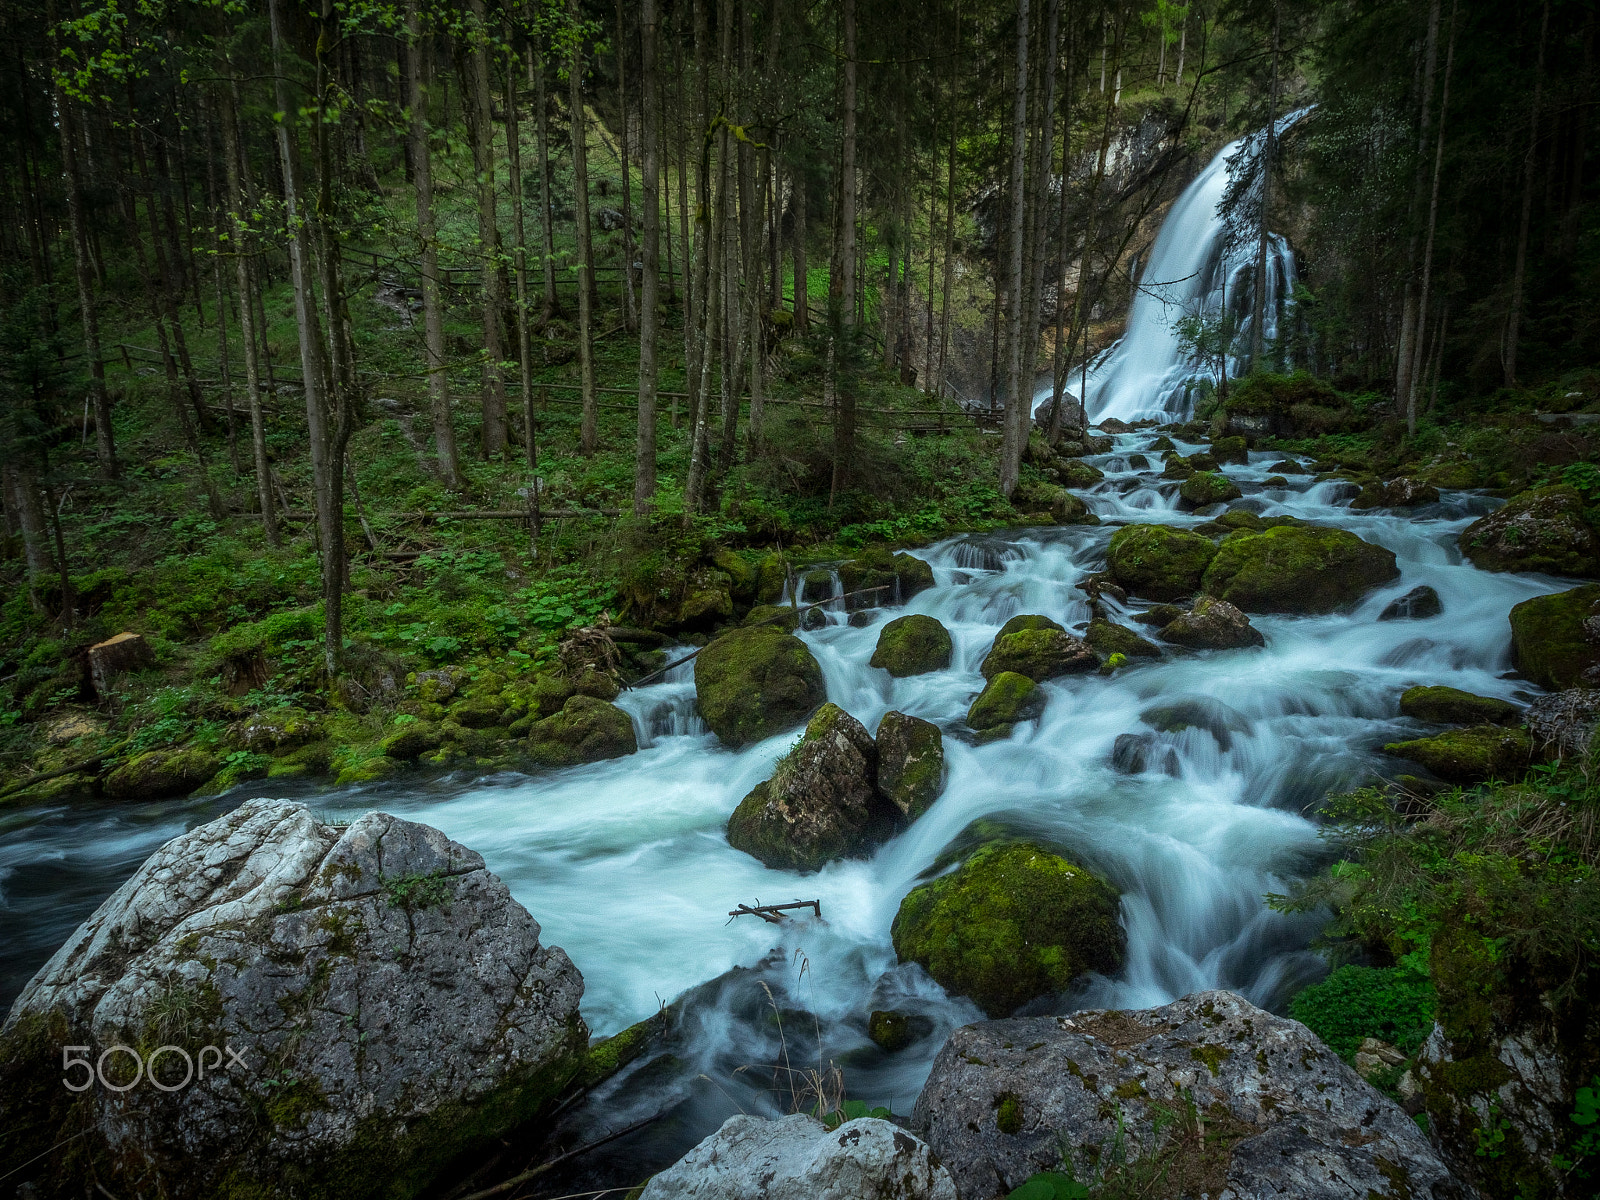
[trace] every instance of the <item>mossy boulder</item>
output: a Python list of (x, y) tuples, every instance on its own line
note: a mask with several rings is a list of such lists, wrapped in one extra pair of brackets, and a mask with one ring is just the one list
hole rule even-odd
[(508, 705), (498, 696), (482, 695), (461, 700), (449, 707), (449, 719), (467, 728), (484, 729), (498, 725)]
[(1255, 371), (1232, 387), (1226, 404), (1213, 420), (1213, 430), (1218, 434), (1297, 439), (1311, 438), (1326, 434), (1352, 432), (1365, 426), (1365, 419), (1326, 381), (1304, 371), (1286, 375)]
[(1245, 437), (1236, 435), (1219, 438), (1212, 443), (1211, 453), (1219, 464), (1237, 464), (1242, 465), (1248, 463), (1248, 446)]
[(788, 561), (782, 553), (773, 553), (764, 557), (756, 566), (756, 582), (753, 597), (754, 602), (758, 604), (775, 604), (781, 597), (787, 584), (788, 574)]
[(1199, 590), (1203, 574), (1217, 552), (1217, 546), (1208, 539), (1192, 532), (1163, 525), (1128, 525), (1113, 535), (1108, 550), (1108, 567), (1116, 582), (1130, 593), (1151, 599), (1167, 601), (1184, 598)]
[(920, 963), (947, 991), (970, 998), (991, 1017), (1005, 1017), (1035, 998), (1063, 991), (1087, 971), (1114, 972), (1122, 963), (1126, 935), (1118, 923), (1119, 892), (1087, 871), (1035, 845), (1024, 843), (983, 847), (953, 873), (914, 888), (902, 901), (890, 931), (900, 961)]
[(706, 630), (730, 619), (734, 611), (731, 577), (725, 572), (711, 566), (690, 572), (686, 578), (682, 599), (676, 614), (677, 627), (689, 630)]
[(335, 783), (340, 786), (377, 782), (394, 778), (406, 770), (407, 764), (397, 759), (381, 754), (367, 754), (348, 758), (341, 763), (337, 755), (334, 765), (336, 770)]
[(762, 604), (752, 607), (742, 623), (745, 627), (762, 626), (769, 626), (790, 632), (799, 627), (801, 618), (796, 608), (790, 605)]
[(399, 726), (379, 743), (385, 756), (400, 760), (414, 760), (422, 754), (438, 748), (444, 738), (438, 726), (431, 722), (420, 720), (415, 720)]
[(928, 563), (905, 552), (894, 552), (883, 546), (875, 546), (865, 550), (839, 567), (840, 580), (847, 594), (860, 592), (872, 587), (884, 589), (869, 595), (853, 597), (846, 605), (851, 608), (864, 608), (904, 602), (919, 592), (935, 585), (932, 569)]
[(825, 704), (808, 724), (800, 743), (776, 764), (772, 778), (757, 785), (738, 805), (726, 826), (729, 844), (775, 869), (813, 871), (836, 859), (863, 855), (894, 832), (897, 812), (878, 792), (878, 755), (875, 743), (862, 725), (837, 705)]
[(528, 754), (536, 763), (553, 767), (565, 767), (620, 757), (637, 752), (637, 741), (631, 717), (613, 704), (586, 695), (573, 695), (560, 712), (535, 723), (528, 734)]
[(220, 765), (220, 758), (211, 752), (195, 748), (175, 750), (154, 750), (135, 756), (111, 771), (104, 780), (103, 787), (106, 794), (116, 799), (140, 801), (187, 795), (214, 776)]
[(1440, 779), (1453, 784), (1471, 784), (1493, 779), (1515, 779), (1524, 773), (1535, 757), (1534, 744), (1526, 731), (1493, 725), (1484, 725), (1449, 731), (1434, 737), (1388, 744), (1383, 747), (1385, 753), (1419, 763)]
[(247, 753), (230, 755), (221, 768), (214, 776), (195, 791), (195, 795), (219, 795), (243, 783), (268, 777), (273, 760), (266, 755)]
[(697, 701), (700, 713), (722, 743), (735, 748), (769, 737), (806, 720), (827, 698), (821, 667), (802, 641), (774, 625), (736, 629), (713, 642), (696, 656), (694, 672)]
[(1525, 676), (1548, 689), (1559, 690), (1590, 683), (1590, 674), (1600, 662), (1600, 587), (1593, 584), (1563, 592), (1533, 598), (1513, 606), (1510, 615), (1514, 664)]
[(1600, 577), (1600, 541), (1585, 517), (1586, 504), (1582, 495), (1572, 486), (1557, 486), (1524, 492), (1495, 512), (1473, 523), (1460, 534), (1458, 542), (1463, 554), (1482, 570), (1541, 572), (1585, 578)]
[(565, 675), (552, 673), (538, 676), (534, 681), (529, 696), (529, 714), (539, 720), (561, 711), (567, 700), (576, 692), (572, 682)]
[(991, 678), (969, 708), (966, 724), (975, 731), (995, 738), (1006, 736), (1015, 722), (1034, 719), (1044, 711), (1048, 697), (1041, 688), (1027, 676), (1012, 672), (1003, 672)]
[(987, 681), (1006, 672), (1021, 674), (1037, 682), (1064, 675), (1087, 672), (1098, 668), (1099, 662), (1089, 644), (1057, 627), (1053, 628), (1042, 627), (1020, 628), (1007, 632), (1001, 629), (979, 669)]
[(1087, 488), (1104, 479), (1104, 472), (1098, 468), (1079, 459), (1064, 459), (1054, 470), (1055, 477), (1062, 486), (1070, 488)]
[(1092, 619), (1083, 639), (1100, 654), (1107, 658), (1114, 654), (1121, 654), (1128, 657), (1159, 657), (1162, 652), (1156, 645), (1127, 628), (1102, 618)]
[(315, 716), (296, 706), (282, 706), (250, 715), (231, 725), (228, 730), (228, 743), (236, 748), (260, 754), (280, 753), (315, 740), (320, 736), (321, 724)]
[(1181, 506), (1188, 509), (1200, 509), (1214, 504), (1225, 503), (1240, 498), (1242, 493), (1238, 486), (1224, 475), (1214, 471), (1196, 471), (1181, 482), (1179, 492)]
[(945, 760), (941, 730), (930, 722), (891, 710), (881, 719), (876, 736), (879, 792), (909, 821), (915, 820), (933, 804), (943, 789)]
[(710, 555), (713, 566), (728, 577), (730, 594), (737, 605), (748, 605), (754, 601), (760, 579), (759, 567), (727, 547), (719, 547)]
[(871, 666), (887, 670), (893, 677), (905, 677), (945, 669), (950, 665), (953, 647), (951, 636), (942, 624), (931, 616), (912, 614), (890, 621), (883, 627), (870, 662)]
[(1241, 531), (1225, 538), (1203, 576), (1202, 587), (1208, 594), (1227, 601), (1246, 612), (1327, 613), (1353, 604), (1372, 588), (1399, 577), (1395, 554), (1343, 530), (1303, 526), (1283, 526), (1256, 532)]
[(1097, 525), (1101, 523), (1101, 518), (1090, 511), (1082, 499), (1063, 490), (1058, 495), (1050, 509), (1051, 514), (1056, 523), (1063, 525)]
[(1504, 700), (1481, 696), (1452, 687), (1417, 685), (1403, 692), (1400, 699), (1400, 712), (1404, 716), (1429, 723), (1475, 725), (1516, 723), (1523, 712), (1518, 706)]
[(1160, 635), (1163, 641), (1193, 649), (1235, 649), (1265, 645), (1265, 638), (1250, 622), (1247, 616), (1235, 605), (1213, 596), (1202, 596), (1192, 609), (1179, 615), (1161, 628)]

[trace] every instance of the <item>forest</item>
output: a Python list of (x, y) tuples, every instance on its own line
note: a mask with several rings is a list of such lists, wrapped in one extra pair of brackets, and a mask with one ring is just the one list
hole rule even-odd
[[(753, 1196), (824, 1195), (834, 1171), (897, 1172), (891, 1196), (970, 1200), (1255, 1194), (1282, 1111), (1319, 1112), (1305, 1143), (1344, 1156), (1337, 1187), (1299, 1157), (1278, 1189), (1305, 1196), (1600, 1196), (1600, 1031), (1589, 974), (1600, 945), (1592, 738), (1600, 727), (1600, 239), (1594, 4), (1567, 0), (301, 0), (0, 0), (0, 881), (0, 1196)], [(267, 1065), (169, 1091), (156, 1050), (198, 1055), (229, 1034)], [(1322, 1081), (1256, 1080), (1204, 1030), (1269, 1043)], [(849, 1167), (773, 1132), (800, 1116), (865, 1138)], [(715, 1156), (766, 1155), (787, 1185), (717, 1177)], [(1040, 1062), (1056, 1054), (1098, 1101), (1063, 1100)], [(62, 1084), (63, 1049), (93, 1051), (87, 1092)], [(1117, 1054), (1139, 1045), (1152, 1075), (1134, 1081)]]

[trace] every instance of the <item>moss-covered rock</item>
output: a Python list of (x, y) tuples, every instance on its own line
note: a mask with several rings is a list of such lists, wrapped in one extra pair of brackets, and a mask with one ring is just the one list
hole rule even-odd
[(185, 795), (193, 791), (217, 773), (221, 761), (214, 753), (200, 749), (191, 748), (178, 750), (155, 750), (138, 755), (109, 772), (103, 783), (105, 793), (116, 799), (140, 801)]
[(1203, 574), (1217, 552), (1217, 547), (1208, 539), (1191, 532), (1163, 525), (1131, 525), (1118, 530), (1111, 539), (1108, 550), (1108, 567), (1117, 583), (1133, 594), (1156, 600), (1174, 600), (1186, 597), (1199, 590)]
[(528, 754), (536, 763), (553, 767), (565, 767), (620, 757), (637, 752), (637, 742), (631, 718), (624, 712), (608, 702), (584, 695), (573, 695), (561, 711), (534, 724), (528, 734)]
[(1533, 598), (1513, 606), (1510, 613), (1513, 659), (1519, 671), (1538, 684), (1554, 691), (1590, 683), (1589, 674), (1600, 662), (1600, 638), (1590, 632), (1592, 625), (1600, 628), (1600, 585), (1588, 585), (1567, 591)]
[(683, 596), (676, 615), (676, 626), (690, 630), (706, 630), (730, 619), (734, 611), (731, 577), (725, 572), (715, 568), (702, 568), (689, 573), (685, 581)]
[(1225, 406), (1214, 419), (1213, 427), (1216, 432), (1255, 437), (1269, 436), (1293, 439), (1309, 438), (1332, 433), (1352, 432), (1363, 427), (1365, 420), (1328, 382), (1304, 371), (1285, 376), (1266, 372), (1254, 372), (1233, 386)]
[(242, 754), (237, 753), (228, 757), (219, 771), (195, 791), (195, 795), (219, 795), (243, 783), (268, 777), (273, 761), (269, 756), (247, 752)]
[(1159, 647), (1127, 628), (1102, 618), (1092, 619), (1083, 639), (1105, 658), (1118, 653), (1128, 657), (1159, 657), (1162, 652)]
[(1006, 736), (1015, 722), (1034, 719), (1043, 712), (1047, 701), (1047, 695), (1031, 678), (1012, 672), (1004, 672), (992, 677), (969, 708), (966, 724), (975, 731), (995, 737)]
[(1584, 497), (1572, 486), (1557, 486), (1524, 492), (1495, 512), (1469, 525), (1458, 538), (1462, 553), (1480, 569), (1494, 571), (1533, 571), (1587, 578), (1600, 577), (1600, 541), (1586, 519)]
[(777, 734), (807, 719), (827, 697), (821, 668), (803, 642), (773, 625), (737, 629), (716, 640), (696, 656), (694, 672), (698, 710), (721, 741), (734, 748)]
[(1241, 489), (1224, 475), (1214, 471), (1196, 471), (1181, 482), (1179, 490), (1181, 506), (1190, 509), (1197, 509), (1220, 503), (1225, 503), (1242, 497)]
[(1245, 437), (1236, 435), (1216, 439), (1211, 446), (1211, 453), (1219, 464), (1248, 464), (1248, 446)]
[(711, 561), (715, 568), (725, 574), (729, 580), (729, 590), (735, 604), (748, 605), (754, 601), (760, 578), (759, 567), (728, 547), (719, 547), (711, 554)]
[(1533, 742), (1525, 730), (1483, 725), (1450, 731), (1435, 737), (1388, 744), (1383, 747), (1385, 753), (1420, 763), (1440, 779), (1453, 784), (1471, 784), (1493, 779), (1515, 779), (1525, 772), (1535, 756)]
[(943, 789), (945, 760), (942, 735), (938, 727), (930, 722), (891, 710), (881, 719), (876, 736), (879, 792), (909, 821), (915, 820), (932, 805)]
[(1202, 596), (1191, 610), (1182, 613), (1162, 627), (1159, 635), (1164, 641), (1192, 649), (1233, 649), (1264, 645), (1266, 640), (1237, 606), (1213, 596)]
[(876, 587), (884, 589), (869, 596), (858, 597), (848, 602), (848, 607), (860, 608), (905, 602), (919, 592), (935, 585), (932, 569), (928, 563), (905, 552), (893, 552), (883, 546), (875, 546), (865, 550), (839, 567), (840, 580), (847, 595)]
[(421, 720), (415, 720), (398, 726), (379, 743), (384, 755), (397, 760), (414, 760), (424, 753), (438, 748), (444, 738), (437, 724)]
[(758, 785), (743, 799), (730, 818), (727, 829), (728, 843), (775, 869), (816, 870), (834, 859), (863, 855), (893, 832), (896, 824), (896, 811), (879, 793), (877, 783), (878, 758), (876, 746), (862, 725), (838, 706), (829, 703), (813, 717), (798, 745), (776, 764), (772, 778)]
[(1058, 628), (1022, 628), (998, 634), (979, 669), (987, 681), (1002, 673), (1017, 673), (1038, 682), (1063, 675), (1091, 671), (1098, 668), (1099, 661), (1088, 643)]
[(260, 754), (280, 753), (315, 740), (320, 736), (321, 726), (317, 718), (303, 709), (293, 706), (282, 706), (253, 714), (231, 725), (228, 730), (228, 743), (236, 748)]
[(1006, 1017), (1032, 999), (1062, 991), (1087, 971), (1114, 972), (1121, 965), (1125, 936), (1118, 922), (1119, 893), (1089, 872), (1030, 843), (983, 847), (953, 873), (914, 888), (903, 900), (890, 931), (899, 960), (920, 963), (947, 991), (969, 997), (991, 1017)]
[(1516, 723), (1523, 712), (1518, 706), (1504, 700), (1481, 696), (1448, 686), (1419, 686), (1408, 688), (1400, 697), (1400, 711), (1403, 716), (1430, 723), (1476, 725)]
[(1064, 525), (1097, 525), (1101, 523), (1101, 517), (1089, 511), (1086, 503), (1080, 498), (1063, 490), (1051, 505), (1050, 512), (1056, 523)]
[(508, 705), (498, 696), (480, 695), (456, 702), (448, 709), (449, 719), (468, 728), (482, 729), (497, 726)]
[(1399, 577), (1394, 553), (1343, 530), (1301, 526), (1282, 526), (1255, 533), (1242, 531), (1225, 538), (1202, 578), (1202, 588), (1208, 593), (1249, 612), (1326, 613), (1354, 604), (1370, 589)]
[(793, 605), (761, 604), (752, 607), (742, 623), (747, 627), (769, 625), (792, 633), (800, 624), (800, 615)]
[(528, 697), (528, 714), (538, 719), (551, 716), (561, 711), (567, 701), (575, 692), (572, 681), (564, 675), (551, 673), (536, 677)]
[(950, 665), (953, 647), (951, 636), (942, 624), (931, 616), (912, 614), (890, 621), (883, 627), (870, 662), (871, 666), (887, 670), (893, 677), (905, 677), (945, 669)]
[(756, 581), (753, 598), (756, 604), (775, 604), (783, 594), (788, 580), (788, 562), (783, 554), (775, 552), (764, 557), (756, 566)]
[(382, 754), (376, 754), (352, 759), (341, 765), (337, 758), (334, 765), (336, 769), (335, 784), (342, 786), (382, 781), (396, 777), (405, 771), (407, 764)]
[(1062, 486), (1070, 488), (1087, 488), (1104, 479), (1104, 472), (1098, 468), (1079, 459), (1067, 459), (1054, 469), (1055, 477)]

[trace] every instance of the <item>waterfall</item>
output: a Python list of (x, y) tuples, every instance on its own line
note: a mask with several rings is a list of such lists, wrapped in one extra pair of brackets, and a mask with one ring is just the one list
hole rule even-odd
[[(1227, 308), (1239, 323), (1239, 347), (1250, 343), (1257, 243), (1249, 234), (1230, 236), (1230, 222), (1220, 209), (1230, 187), (1243, 193), (1247, 209), (1260, 185), (1260, 136), (1260, 132), (1227, 144), (1179, 196), (1163, 222), (1148, 259), (1138, 277), (1123, 336), (1089, 362), (1085, 387), (1082, 370), (1071, 373), (1065, 393), (1082, 398), (1090, 420), (1186, 419), (1192, 411), (1192, 383), (1214, 373), (1184, 353), (1175, 325), (1185, 316), (1215, 317)], [(1276, 337), (1279, 312), (1295, 281), (1294, 255), (1282, 235), (1268, 233), (1265, 341)], [(1280, 135), (1305, 114), (1303, 109), (1286, 115), (1276, 124)], [(1052, 401), (1049, 383), (1035, 395), (1036, 410)], [(1230, 374), (1247, 365), (1236, 356), (1230, 364)]]

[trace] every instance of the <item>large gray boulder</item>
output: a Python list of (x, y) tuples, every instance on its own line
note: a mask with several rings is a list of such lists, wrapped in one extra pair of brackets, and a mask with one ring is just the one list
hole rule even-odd
[(737, 1114), (672, 1166), (650, 1179), (639, 1200), (957, 1200), (957, 1191), (949, 1175), (920, 1140), (890, 1122), (870, 1117), (848, 1121), (831, 1132), (815, 1117), (799, 1114), (772, 1120)]
[(913, 1116), (934, 1154), (949, 1169), (962, 1200), (987, 1200), (1005, 1195), (1037, 1172), (1063, 1170), (1063, 1152), (1079, 1179), (1095, 1176), (1121, 1155), (1128, 1171), (1153, 1170), (1185, 1186), (1181, 1194), (1252, 1200), (1367, 1200), (1371, 1197), (1452, 1200), (1471, 1195), (1456, 1182), (1413, 1119), (1354, 1072), (1303, 1025), (1259, 1009), (1233, 993), (1215, 991), (1194, 994), (1164, 1007), (1141, 1011), (1091, 1010), (1069, 1016), (986, 1021), (957, 1030), (937, 1055)]
[[(260, 798), (167, 843), (83, 923), (22, 991), (0, 1033), (0, 1162), (16, 1165), (42, 1154), (15, 1183), (31, 1178), (43, 1194), (80, 1193), (97, 1181), (116, 1194), (183, 1198), (266, 1193), (294, 1198), (411, 1196), (450, 1160), (536, 1114), (567, 1085), (583, 1058), (588, 1034), (578, 1010), (584, 981), (561, 948), (541, 945), (539, 925), (476, 854), (429, 827), (373, 811), (344, 828), (322, 824), (302, 804)], [(63, 1070), (63, 1045), (105, 1076), (75, 1093), (86, 1067)], [(59, 1147), (63, 1128), (84, 1133)]]

